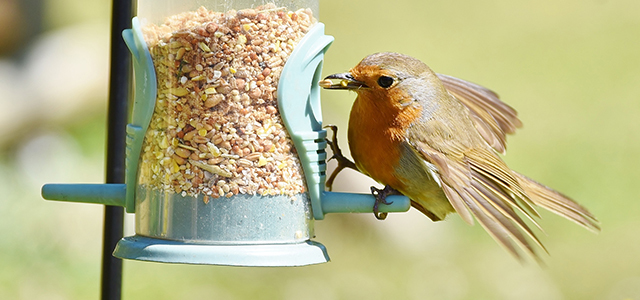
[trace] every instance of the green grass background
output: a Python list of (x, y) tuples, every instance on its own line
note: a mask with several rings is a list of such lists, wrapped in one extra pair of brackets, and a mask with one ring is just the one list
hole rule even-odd
[[(549, 213), (543, 213), (541, 239), (550, 251), (545, 266), (518, 262), (497, 245), (478, 225), (469, 228), (457, 215), (435, 224), (415, 211), (390, 215), (385, 222), (376, 221), (372, 215), (331, 215), (316, 223), (316, 240), (327, 246), (332, 262), (320, 265), (294, 268), (257, 268), (177, 265), (124, 261), (123, 299), (559, 299), (640, 299), (640, 183), (640, 2), (635, 0), (441, 1), (321, 0), (320, 18), (335, 41), (327, 54), (323, 74), (346, 71), (368, 54), (381, 51), (401, 52), (417, 57), (439, 72), (476, 82), (497, 91), (503, 100), (518, 110), (525, 127), (509, 138), (508, 165), (575, 198), (601, 220), (603, 231), (596, 235)], [(25, 138), (4, 147), (0, 159), (0, 261), (0, 299), (99, 299), (102, 210), (101, 206), (47, 202), (40, 198), (39, 191), (42, 182), (101, 182), (103, 177), (105, 114), (100, 112), (36, 130), (48, 134), (36, 139)], [(54, 28), (91, 19), (108, 28), (109, 1), (52, 0), (47, 2), (47, 24)], [(342, 144), (346, 148), (346, 124), (354, 93), (322, 91), (325, 123), (339, 124)], [(365, 192), (373, 182), (349, 170), (342, 175), (335, 190)], [(57, 137), (53, 143), (45, 143), (48, 135)]]

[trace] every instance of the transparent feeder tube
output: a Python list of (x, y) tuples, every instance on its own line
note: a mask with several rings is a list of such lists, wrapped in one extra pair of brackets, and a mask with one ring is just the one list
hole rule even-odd
[[(147, 237), (216, 244), (293, 243), (308, 241), (313, 235), (313, 219), (302, 166), (281, 117), (277, 101), (280, 75), (294, 48), (317, 22), (312, 10), (303, 3), (293, 9), (273, 3), (261, 4), (253, 1), (169, 2), (166, 6), (154, 4), (148, 7), (155, 9), (155, 14), (145, 14), (145, 1), (140, 2), (141, 31), (152, 59), (157, 83), (155, 106), (145, 134), (138, 165), (135, 205), (137, 234)], [(209, 9), (206, 5), (226, 9), (222, 11)], [(162, 12), (165, 21), (157, 21)]]

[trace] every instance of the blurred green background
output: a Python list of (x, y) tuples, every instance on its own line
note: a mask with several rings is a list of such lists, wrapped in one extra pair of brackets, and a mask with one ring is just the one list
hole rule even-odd
[[(604, 231), (596, 235), (552, 214), (543, 213), (541, 238), (551, 253), (544, 266), (518, 262), (496, 244), (479, 226), (469, 227), (456, 216), (435, 224), (414, 210), (378, 221), (371, 215), (328, 215), (325, 220), (316, 222), (316, 239), (327, 247), (332, 261), (326, 264), (294, 268), (251, 268), (175, 265), (124, 261), (123, 299), (589, 299), (640, 299), (640, 202), (638, 189), (640, 150), (640, 2), (636, 0), (440, 1), (321, 0), (320, 17), (328, 33), (336, 38), (325, 60), (324, 75), (346, 71), (368, 54), (381, 51), (401, 52), (417, 57), (437, 71), (479, 83), (498, 92), (503, 100), (518, 110), (525, 127), (509, 139), (509, 152), (505, 159), (510, 166), (577, 199), (600, 219)], [(42, 201), (38, 190), (46, 182), (103, 182), (104, 164), (110, 4), (108, 0), (0, 0), (0, 102), (0, 194), (0, 299), (99, 299), (102, 206)], [(339, 124), (341, 141), (344, 148), (348, 111), (356, 94), (323, 91), (324, 122)], [(366, 192), (372, 181), (348, 170), (340, 176), (335, 190)], [(131, 234), (131, 215), (127, 218), (127, 234)]]

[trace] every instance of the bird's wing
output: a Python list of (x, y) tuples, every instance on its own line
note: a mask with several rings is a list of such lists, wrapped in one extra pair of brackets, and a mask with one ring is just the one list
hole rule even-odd
[(599, 222), (593, 214), (583, 207), (568, 197), (517, 172), (512, 172), (533, 203), (550, 211), (556, 214), (566, 218), (594, 232), (600, 232), (600, 227)]
[[(517, 212), (527, 217), (536, 227), (540, 228), (532, 217), (539, 217), (526, 193), (520, 185), (517, 179), (503, 161), (490, 148), (475, 149), (456, 144), (445, 144), (424, 132), (413, 131), (410, 138), (412, 146), (425, 160), (436, 167), (439, 182), (447, 198), (459, 215), (468, 223), (472, 224), (474, 217), (496, 241), (517, 257), (522, 258), (514, 245), (517, 244), (534, 258), (539, 259), (531, 242), (547, 251), (530, 228), (523, 220)], [(425, 127), (434, 126), (426, 123)]]
[(522, 126), (521, 122), (518, 118), (515, 110), (500, 100), (498, 95), (492, 91), (479, 85), (467, 81), (443, 74), (436, 74), (443, 84), (448, 92), (464, 104), (471, 112), (471, 117), (476, 128), (489, 145), (493, 147), (497, 152), (505, 153), (506, 147), (506, 134), (510, 134), (514, 133), (516, 129)]

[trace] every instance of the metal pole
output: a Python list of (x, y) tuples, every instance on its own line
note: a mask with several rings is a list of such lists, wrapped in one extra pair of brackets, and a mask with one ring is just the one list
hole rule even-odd
[[(121, 33), (124, 29), (131, 27), (131, 20), (133, 16), (133, 9), (132, 0), (113, 0), (112, 9), (111, 35), (110, 50), (111, 55), (110, 68), (110, 81), (107, 124), (106, 159), (106, 183), (125, 183), (125, 129), (128, 118), (128, 99), (130, 94), (131, 78), (131, 58), (128, 50), (122, 38)], [(102, 266), (101, 283), (101, 300), (121, 300), (122, 280), (122, 261), (111, 255), (117, 243), (123, 236), (124, 211), (122, 207), (112, 206), (105, 206), (104, 217)]]

